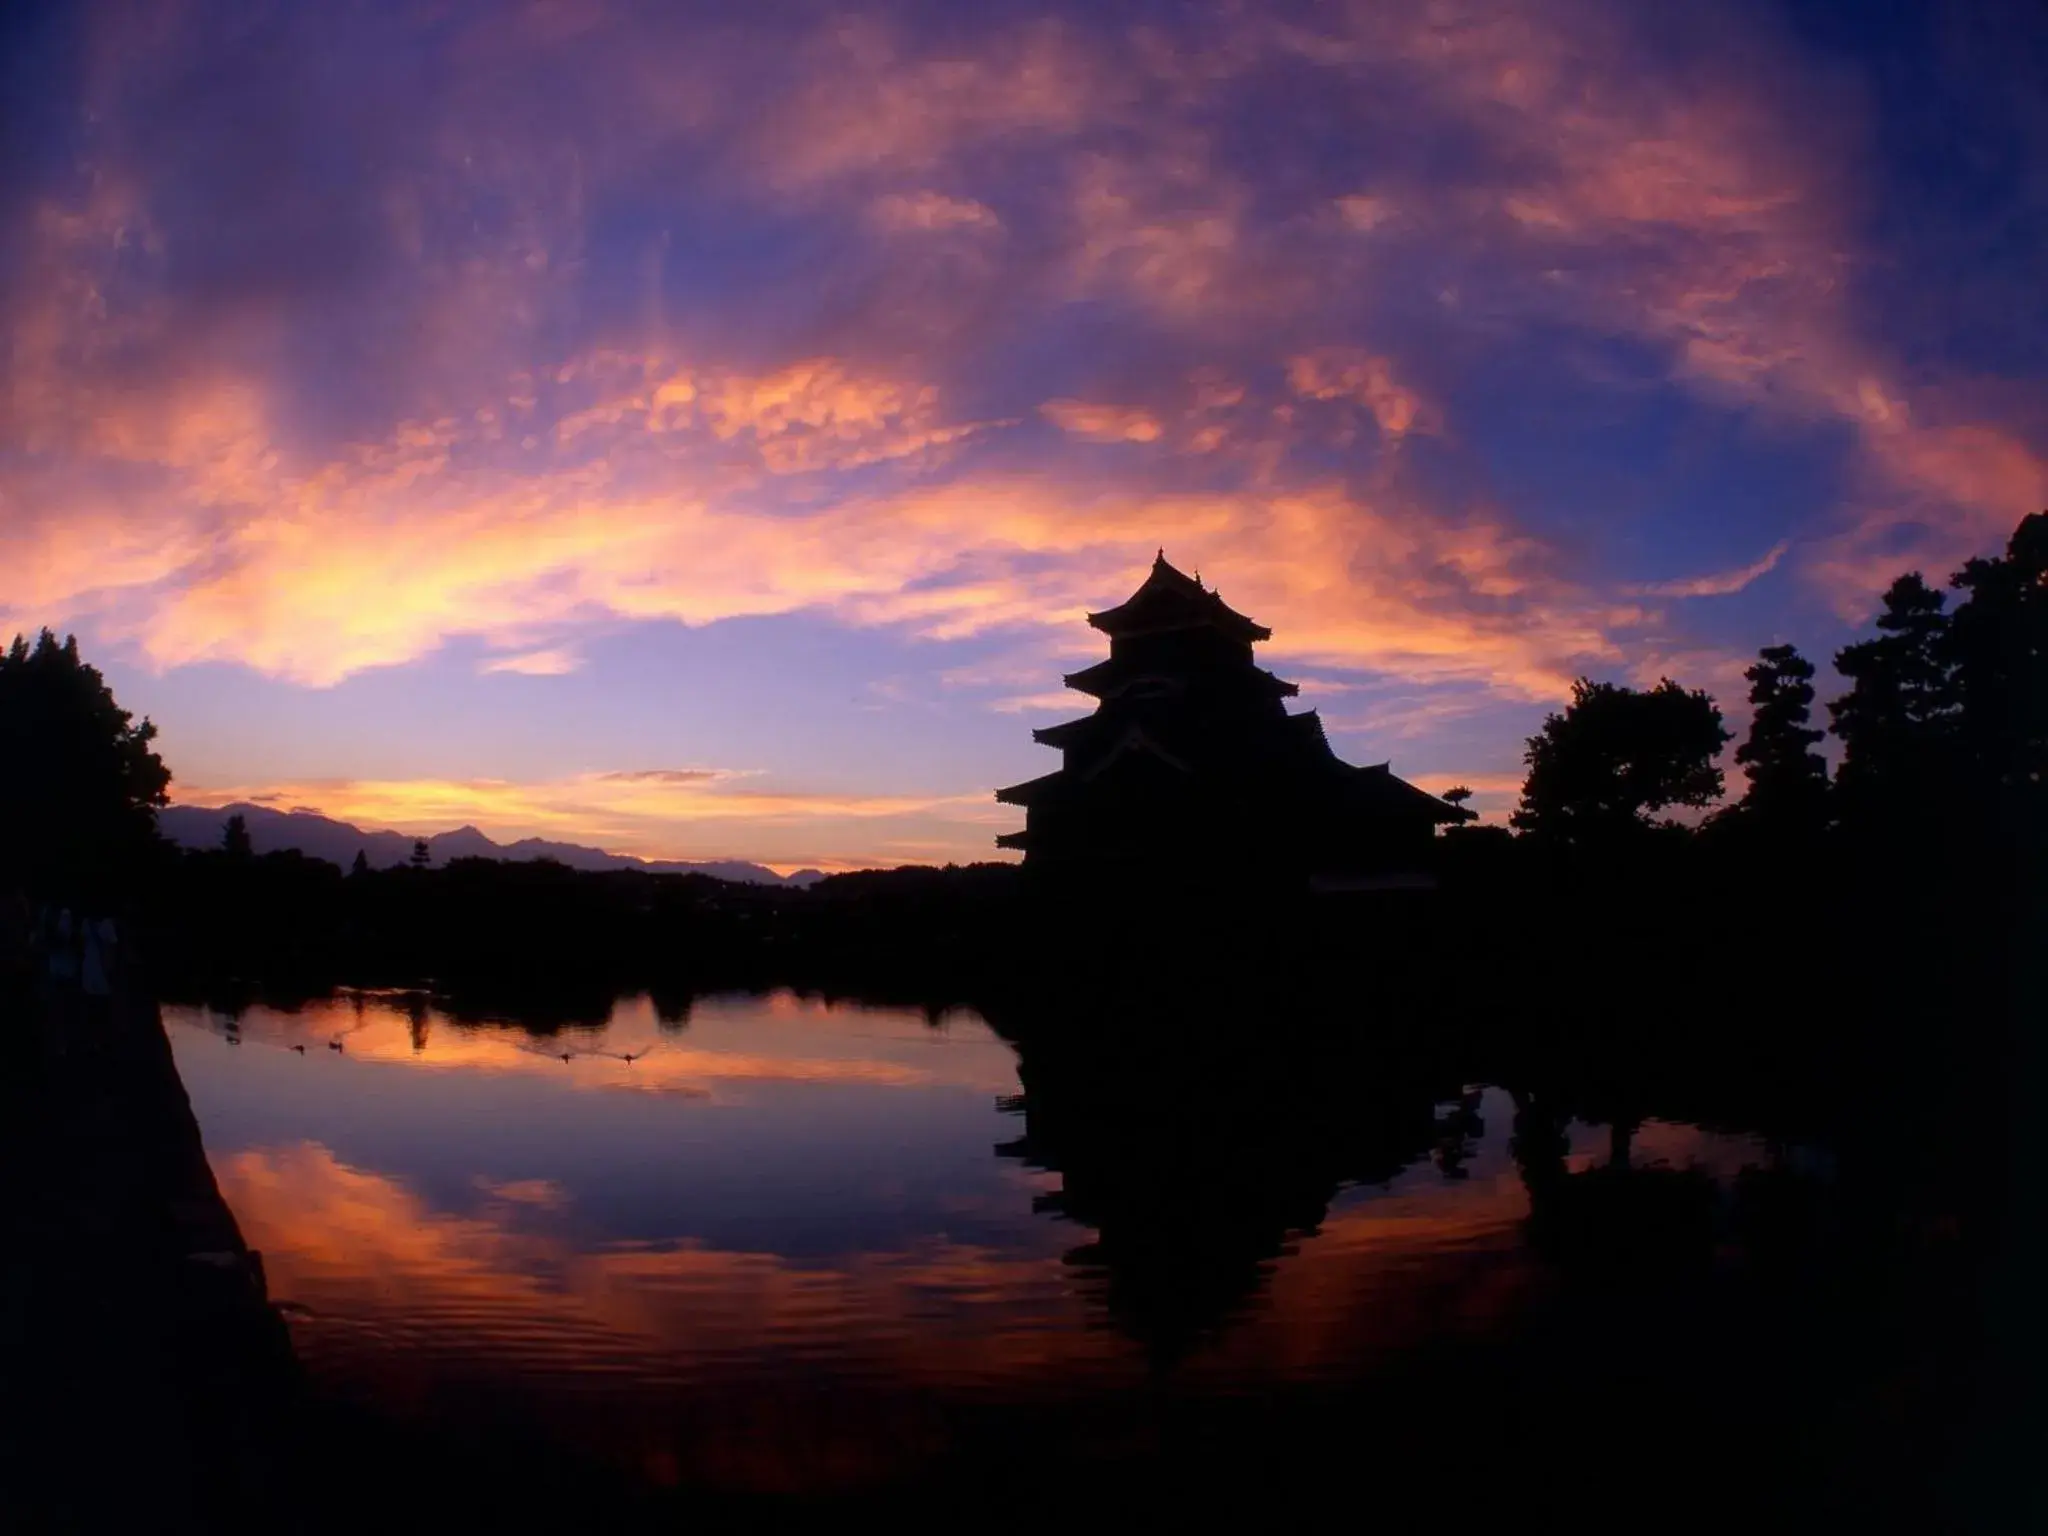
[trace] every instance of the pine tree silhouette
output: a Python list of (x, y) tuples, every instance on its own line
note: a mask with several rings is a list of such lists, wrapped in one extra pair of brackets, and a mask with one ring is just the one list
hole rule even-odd
[(1959, 700), (1949, 653), (1946, 599), (1916, 572), (1895, 580), (1885, 595), (1877, 637), (1845, 647), (1836, 657), (1836, 669), (1851, 681), (1850, 692), (1829, 704), (1833, 731), (1844, 744), (1844, 757), (1837, 779), (1844, 822), (1869, 830), (1920, 825), (1938, 814), (1951, 795)]
[(1824, 759), (1812, 748), (1824, 738), (1824, 731), (1809, 724), (1815, 694), (1813, 666), (1790, 644), (1766, 647), (1744, 675), (1752, 685), (1748, 698), (1754, 709), (1749, 735), (1734, 755), (1749, 781), (1741, 809), (1762, 829), (1778, 836), (1801, 838), (1819, 830), (1826, 820), (1829, 783)]

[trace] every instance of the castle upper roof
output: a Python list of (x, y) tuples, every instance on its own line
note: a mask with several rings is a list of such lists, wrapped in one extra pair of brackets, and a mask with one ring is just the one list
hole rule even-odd
[(1234, 639), (1250, 642), (1268, 640), (1272, 631), (1226, 605), (1219, 594), (1167, 562), (1161, 550), (1143, 584), (1122, 604), (1087, 616), (1090, 625), (1115, 638), (1202, 627), (1216, 628)]

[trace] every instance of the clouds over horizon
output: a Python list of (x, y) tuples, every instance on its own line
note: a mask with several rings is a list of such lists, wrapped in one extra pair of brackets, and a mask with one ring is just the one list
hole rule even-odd
[[(0, 304), (12, 354), (0, 414), (0, 625), (70, 624), (158, 669), (226, 662), (315, 688), (480, 641), (486, 671), (604, 683), (581, 640), (596, 628), (809, 615), (942, 648), (985, 640), (1042, 669), (995, 703), (1044, 695), (1085, 611), (1121, 598), (1159, 545), (1276, 628), (1275, 661), (1524, 703), (1556, 700), (1576, 672), (1630, 675), (1653, 656), (1740, 653), (1794, 630), (1824, 652), (1901, 568), (1942, 573), (2048, 501), (2041, 357), (1987, 354), (1942, 307), (1964, 260), (2023, 287), (1955, 209), (1948, 271), (1914, 270), (1920, 247), (1874, 243), (1895, 222), (1882, 93), (1829, 63), (1770, 7), (1714, 31), (1600, 2), (1071, 14), (934, 26), (914, 4), (850, 19), (821, 6), (793, 33), (680, 7), (652, 17), (591, 4), (279, 11), (234, 28), (227, 6), (102, 8), (82, 22), (48, 152), (10, 174)], [(1685, 433), (1738, 444), (1711, 476), (1726, 511), (1695, 506)], [(1998, 185), (1984, 228), (2038, 227), (2047, 197)], [(2037, 110), (2014, 95), (2016, 141), (2044, 143)], [(1886, 334), (1910, 296), (1911, 346)]]

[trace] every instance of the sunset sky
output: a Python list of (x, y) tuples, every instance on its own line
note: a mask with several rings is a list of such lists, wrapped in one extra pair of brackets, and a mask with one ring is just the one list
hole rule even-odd
[(1579, 674), (1649, 683), (1666, 673), (1737, 705), (1754, 648), (1789, 639), (1820, 659), (1853, 634), (1900, 569), (1943, 575), (2048, 502), (2048, 20), (2034, 4), (1581, 3), (636, 5), (598, 0), (166, 3), (8, 7), (0, 140), (0, 627), (73, 629), (127, 706), (155, 717), (183, 801), (265, 797), (378, 827), (555, 836), (651, 856), (833, 866), (984, 857), (1021, 818), (989, 792), (1057, 765), (1028, 731), (1087, 709), (1058, 679), (1102, 651), (1081, 615), (1126, 597), (1159, 547), (1275, 631), (1264, 664), (1301, 682), (1341, 754), (1507, 808), (1524, 738)]

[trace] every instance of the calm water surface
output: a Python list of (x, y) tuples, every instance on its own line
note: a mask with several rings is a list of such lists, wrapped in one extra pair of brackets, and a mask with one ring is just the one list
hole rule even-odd
[[(1080, 1443), (1113, 1443), (1169, 1375), (1176, 1391), (1241, 1398), (1354, 1377), (1413, 1344), (1503, 1329), (1550, 1281), (1527, 1243), (1528, 1185), (1511, 1151), (1513, 1107), (1498, 1090), (1471, 1090), (1382, 1182), (1344, 1183), (1284, 1217), (1211, 1234), (1244, 1277), (1167, 1349), (1131, 1312), (1130, 1290), (1063, 1173), (1035, 1166), (1021, 1109), (1018, 1055), (980, 1019), (775, 995), (698, 998), (683, 1019), (662, 1019), (648, 998), (622, 998), (603, 1027), (538, 1035), (504, 1024), (464, 1024), (417, 1000), (378, 994), (340, 996), (296, 1011), (167, 1009), (172, 1041), (222, 1189), (255, 1248), (314, 1381), (393, 1415), (499, 1420), (654, 1482), (745, 1489), (840, 1489), (917, 1475), (978, 1405), (1032, 1405)], [(1637, 1166), (1698, 1167), (1716, 1190), (1771, 1156), (1757, 1141), (1651, 1121), (1630, 1149)], [(1608, 1159), (1607, 1131), (1570, 1125), (1562, 1167), (1583, 1172)], [(1137, 1242), (1138, 1267), (1178, 1262)]]

